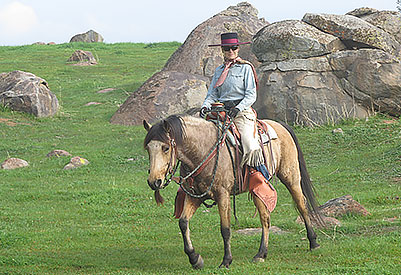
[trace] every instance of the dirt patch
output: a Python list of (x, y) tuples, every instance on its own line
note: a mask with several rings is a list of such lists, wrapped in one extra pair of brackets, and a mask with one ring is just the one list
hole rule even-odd
[(31, 126), (31, 124), (25, 123), (23, 123), (15, 122), (10, 119), (4, 118), (0, 118), (0, 123), (2, 123), (12, 127), (19, 125), (26, 125)]

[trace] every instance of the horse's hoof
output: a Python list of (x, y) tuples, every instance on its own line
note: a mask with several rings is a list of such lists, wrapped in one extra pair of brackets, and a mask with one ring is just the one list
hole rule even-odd
[(321, 248), (319, 247), (321, 246), (317, 243), (315, 244), (310, 246), (310, 250), (313, 250)]
[(202, 255), (198, 255), (198, 259), (196, 263), (192, 265), (193, 269), (202, 269), (204, 266), (204, 262), (202, 257), (200, 256)]
[(254, 257), (253, 260), (254, 263), (260, 263), (265, 261), (265, 259), (263, 258), (258, 257)]
[(232, 263), (232, 259), (228, 259), (230, 260), (222, 260), (224, 261), (220, 264), (219, 268), (224, 268), (229, 269), (230, 264)]

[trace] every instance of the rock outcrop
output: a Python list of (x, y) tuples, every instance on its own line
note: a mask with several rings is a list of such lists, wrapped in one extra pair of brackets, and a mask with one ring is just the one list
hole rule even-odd
[(99, 42), (103, 42), (104, 40), (102, 36), (98, 33), (92, 30), (89, 30), (88, 32), (80, 34), (74, 35), (70, 40), (70, 42), (83, 42), (88, 43)]
[(257, 102), (253, 105), (261, 118), (267, 118), (305, 125), (319, 125), (353, 117), (364, 118), (375, 112), (383, 112), (396, 116), (401, 115), (401, 47), (398, 41), (401, 34), (401, 13), (380, 11), (367, 8), (363, 8), (352, 11), (346, 15), (306, 14), (302, 21), (292, 20), (277, 22), (261, 29), (253, 38), (253, 50), (261, 63), (258, 72), (260, 83)]
[(0, 104), (11, 108), (12, 110), (24, 112), (32, 114), (38, 117), (44, 117), (53, 116), (58, 111), (59, 105), (56, 96), (51, 92), (47, 83), (44, 79), (38, 77), (31, 73), (20, 71), (12, 71), (14, 72), (0, 74)]
[[(130, 125), (139, 125), (145, 119), (152, 123), (174, 113), (183, 113), (191, 109), (200, 107), (207, 93), (207, 89), (214, 71), (223, 61), (220, 47), (208, 47), (209, 44), (219, 44), (221, 32), (238, 32), (240, 41), (250, 41), (257, 31), (267, 24), (266, 20), (257, 18), (258, 11), (250, 4), (244, 2), (228, 8), (199, 25), (193, 30), (182, 45), (170, 58), (162, 70), (151, 77), (136, 91), (131, 95), (111, 118), (111, 123)], [(258, 64), (257, 58), (252, 54), (250, 45), (243, 45), (241, 49), (241, 57)]]

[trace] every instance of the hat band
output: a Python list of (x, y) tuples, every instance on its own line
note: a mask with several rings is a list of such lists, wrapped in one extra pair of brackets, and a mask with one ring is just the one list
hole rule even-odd
[(230, 39), (225, 39), (221, 40), (222, 44), (236, 44), (238, 43), (238, 39), (237, 38), (234, 38)]

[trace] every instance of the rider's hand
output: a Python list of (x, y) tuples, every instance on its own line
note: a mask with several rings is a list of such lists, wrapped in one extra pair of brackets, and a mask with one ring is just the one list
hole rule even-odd
[(206, 114), (209, 109), (206, 107), (202, 107), (199, 113), (199, 114), (201, 118), (205, 118), (206, 116)]
[(240, 110), (238, 108), (234, 107), (230, 109), (228, 113), (229, 117), (231, 118), (235, 118), (239, 112)]

